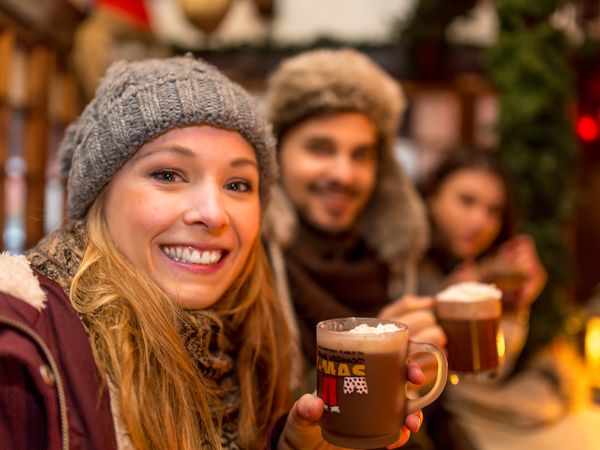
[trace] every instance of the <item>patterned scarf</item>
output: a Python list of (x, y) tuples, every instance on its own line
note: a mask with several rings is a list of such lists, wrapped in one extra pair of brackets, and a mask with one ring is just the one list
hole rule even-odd
[[(239, 450), (238, 427), (238, 419), (240, 404), (240, 393), (239, 384), (235, 371), (235, 350), (224, 330), (224, 325), (214, 312), (207, 311), (187, 311), (182, 316), (179, 331), (186, 349), (206, 382), (213, 390), (221, 401), (218, 407), (222, 418), (221, 441), (223, 449)], [(87, 244), (86, 228), (84, 220), (71, 223), (47, 236), (25, 254), (33, 268), (58, 283), (67, 295), (70, 290), (71, 282), (79, 267)], [(125, 442), (129, 439), (117, 430), (120, 437), (120, 448), (134, 448)], [(124, 424), (117, 420), (116, 426), (124, 429)], [(206, 448), (205, 444), (198, 448)]]

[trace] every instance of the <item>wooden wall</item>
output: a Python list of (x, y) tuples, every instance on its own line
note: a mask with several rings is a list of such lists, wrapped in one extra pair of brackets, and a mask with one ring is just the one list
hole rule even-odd
[[(25, 240), (20, 247), (28, 248), (40, 239), (45, 233), (44, 225), (45, 189), (49, 157), (56, 149), (56, 139), (52, 139), (53, 131), (62, 130), (81, 110), (77, 82), (68, 64), (69, 43), (63, 28), (59, 36), (41, 27), (34, 29), (27, 26), (26, 18), (12, 15), (6, 9), (0, 9), (0, 220), (1, 229), (5, 229), (7, 222), (18, 223), (24, 232)], [(5, 247), (4, 239), (0, 239), (0, 249)], [(10, 159), (9, 167), (12, 171), (7, 170), (7, 163)]]

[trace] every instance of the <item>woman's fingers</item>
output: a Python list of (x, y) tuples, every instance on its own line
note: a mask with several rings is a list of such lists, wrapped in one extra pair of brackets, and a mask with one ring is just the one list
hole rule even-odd
[(310, 450), (318, 448), (324, 444), (319, 427), (317, 423), (323, 412), (323, 403), (321, 399), (314, 395), (310, 394), (304, 394), (300, 399), (295, 402), (288, 416), (278, 447), (278, 449), (283, 450), (293, 449), (296, 450)]
[(412, 432), (418, 432), (422, 423), (423, 419), (423, 415), (421, 409), (415, 412), (408, 415), (405, 420), (405, 427), (409, 429)]
[(297, 407), (292, 409), (292, 413), (299, 424), (303, 425), (304, 422), (311, 423), (318, 421), (322, 414), (323, 410), (323, 403), (320, 398), (312, 394), (304, 394), (296, 403)]
[(407, 371), (407, 377), (408, 381), (414, 384), (419, 385), (425, 381), (423, 372), (419, 365), (413, 362), (408, 362), (406, 369)]
[(404, 445), (408, 441), (411, 432), (418, 432), (422, 423), (423, 418), (421, 410), (419, 410), (416, 412), (408, 415), (405, 421), (405, 425), (400, 432), (400, 436), (398, 440), (392, 444), (387, 446), (388, 449), (393, 449), (398, 448)]
[(398, 440), (394, 443), (386, 447), (389, 449), (393, 449), (401, 447), (407, 442), (410, 436), (410, 430), (409, 430), (405, 427), (403, 427), (400, 432), (400, 436)]

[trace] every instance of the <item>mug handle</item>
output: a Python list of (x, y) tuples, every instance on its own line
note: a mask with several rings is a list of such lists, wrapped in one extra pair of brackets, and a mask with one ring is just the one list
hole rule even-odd
[(409, 355), (420, 352), (425, 352), (433, 354), (437, 362), (437, 366), (436, 381), (430, 390), (421, 397), (413, 399), (408, 398), (406, 406), (407, 414), (422, 408), (430, 404), (440, 396), (444, 389), (446, 384), (448, 369), (448, 365), (446, 357), (442, 350), (433, 344), (413, 341), (409, 339)]

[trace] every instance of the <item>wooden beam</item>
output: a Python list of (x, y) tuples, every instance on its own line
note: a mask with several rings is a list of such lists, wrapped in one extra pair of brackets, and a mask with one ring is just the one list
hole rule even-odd
[(53, 70), (55, 63), (55, 55), (51, 49), (40, 45), (31, 48), (27, 61), (27, 114), (25, 126), (24, 147), (24, 156), (26, 167), (26, 178), (27, 188), (25, 213), (26, 248), (32, 247), (44, 234), (44, 205), (45, 179), (48, 145), (48, 113), (47, 102), (49, 90), (49, 75)]
[[(9, 136), (10, 106), (8, 103), (8, 96), (10, 73), (9, 74), (10, 63), (15, 42), (15, 34), (12, 29), (8, 28), (0, 31), (0, 232), (3, 232), (6, 220), (5, 205), (5, 167), (9, 152), (8, 143)], [(3, 249), (3, 242), (0, 238), (0, 249)]]

